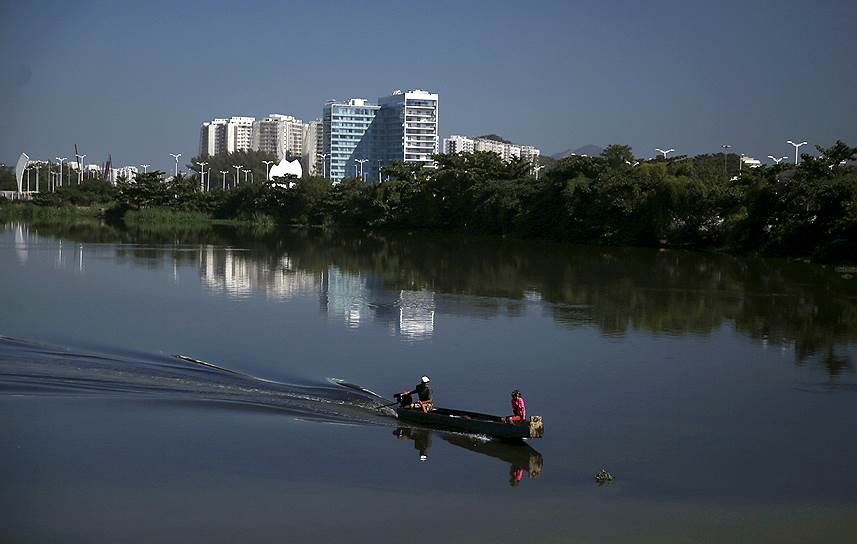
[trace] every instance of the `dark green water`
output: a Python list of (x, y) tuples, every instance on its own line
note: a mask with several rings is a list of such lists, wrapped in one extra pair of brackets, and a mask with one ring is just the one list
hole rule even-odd
[[(0, 542), (313, 542), (345, 539), (350, 542), (494, 542), (512, 537), (537, 542), (851, 542), (857, 531), (857, 375), (857, 280), (845, 270), (785, 261), (646, 249), (598, 248), (449, 236), (292, 233), (257, 234), (225, 229), (173, 233), (129, 232), (98, 226), (59, 228), (7, 224), (0, 231), (0, 460)], [(431, 375), (438, 405), (506, 414), (510, 389), (522, 389), (530, 412), (545, 417), (545, 437), (518, 448), (472, 437), (400, 428), (371, 395), (337, 386), (329, 378), (339, 378), (387, 396), (414, 384), (421, 374)], [(603, 467), (617, 480), (599, 487), (592, 477)], [(205, 360), (224, 370), (176, 359), (174, 353)]]

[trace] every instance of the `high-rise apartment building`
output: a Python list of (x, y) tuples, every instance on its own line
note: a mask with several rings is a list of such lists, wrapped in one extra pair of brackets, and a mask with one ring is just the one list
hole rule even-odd
[(233, 117), (229, 118), (216, 118), (212, 121), (203, 123), (200, 134), (200, 155), (214, 155), (224, 153), (232, 153), (238, 151), (246, 151), (251, 149), (252, 141), (253, 123), (256, 119), (252, 117)]
[(367, 182), (378, 180), (381, 169), (394, 161), (415, 162), (430, 167), (435, 166), (432, 158), (438, 151), (438, 94), (417, 90), (397, 91), (388, 96), (380, 98), (377, 105), (369, 104), (365, 99), (352, 99), (343, 103), (331, 101), (325, 105), (323, 119), (323, 152), (328, 176), (336, 183), (344, 177), (360, 174), (362, 161), (362, 173)]
[(329, 101), (324, 106), (322, 119), (323, 127), (323, 142), (324, 168), (332, 181), (338, 182), (345, 177), (359, 173), (360, 168), (356, 160), (371, 160), (375, 153), (375, 133), (370, 131), (380, 106), (371, 104), (361, 98), (353, 98), (345, 102)]
[(492, 152), (497, 154), (505, 161), (510, 161), (516, 158), (520, 158), (529, 162), (535, 162), (541, 151), (533, 146), (512, 144), (489, 138), (473, 138), (457, 135), (452, 135), (448, 138), (444, 139), (444, 153)]
[(380, 110), (378, 116), (379, 120), (377, 146), (378, 155), (373, 158), (384, 167), (394, 160), (422, 163), (427, 166), (434, 166), (432, 156), (438, 152), (438, 94), (417, 89), (405, 91), (397, 90), (388, 96), (379, 98)]
[(269, 114), (268, 117), (253, 122), (252, 139), (251, 149), (270, 153), (275, 155), (279, 161), (284, 157), (291, 159), (302, 156), (304, 132), (304, 122), (292, 116), (277, 114)]

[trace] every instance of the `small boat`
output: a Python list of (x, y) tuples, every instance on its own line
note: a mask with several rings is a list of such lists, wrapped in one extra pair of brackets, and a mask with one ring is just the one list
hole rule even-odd
[(533, 416), (522, 422), (516, 423), (506, 423), (501, 417), (473, 412), (441, 408), (434, 408), (426, 412), (416, 409), (397, 407), (396, 411), (398, 419), (444, 430), (485, 435), (502, 439), (542, 438), (543, 434), (543, 425), (541, 416)]

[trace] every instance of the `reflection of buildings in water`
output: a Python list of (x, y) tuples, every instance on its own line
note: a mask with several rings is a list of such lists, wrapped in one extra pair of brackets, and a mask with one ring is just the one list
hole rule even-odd
[(435, 311), (435, 297), (433, 291), (417, 291), (401, 290), (399, 298), (399, 329), (401, 334), (406, 337), (412, 339), (428, 338), (433, 334)]
[(321, 282), (319, 275), (293, 270), (292, 263), (287, 255), (275, 261), (266, 261), (253, 258), (249, 252), (237, 250), (218, 248), (209, 245), (202, 249), (202, 257), (200, 261), (200, 273), (203, 284), (212, 291), (225, 292), (229, 297), (244, 298), (255, 292), (264, 292), (268, 298), (287, 299), (299, 295), (318, 292)]
[(347, 326), (356, 328), (369, 317), (379, 324), (386, 324), (392, 333), (397, 332), (407, 339), (418, 339), (430, 337), (433, 333), (435, 312), (434, 293), (430, 291), (420, 291), (402, 290), (398, 292), (388, 289), (382, 276), (360, 273), (350, 273), (331, 265), (322, 279), (320, 297), (322, 309), (331, 315), (344, 320)]
[(18, 223), (15, 229), (15, 247), (17, 256), (21, 264), (25, 264), (28, 259), (28, 248), (27, 244), (29, 237), (29, 231), (23, 223)]
[[(511, 487), (519, 484), (525, 474), (532, 478), (539, 477), (543, 469), (543, 456), (528, 444), (523, 442), (509, 442), (493, 440), (482, 440), (465, 435), (441, 433), (441, 438), (448, 443), (488, 457), (499, 459), (509, 464), (508, 480)], [(414, 441), (414, 448), (420, 452), (420, 460), (425, 461), (431, 448), (433, 431), (407, 427), (399, 427), (392, 433), (399, 439), (409, 439)]]
[(359, 327), (361, 318), (367, 311), (368, 290), (365, 283), (365, 278), (360, 274), (353, 274), (342, 271), (336, 267), (332, 266), (328, 268), (323, 286), (326, 288), (323, 297), (325, 303), (324, 308), (329, 314), (343, 318), (347, 326), (351, 328)]

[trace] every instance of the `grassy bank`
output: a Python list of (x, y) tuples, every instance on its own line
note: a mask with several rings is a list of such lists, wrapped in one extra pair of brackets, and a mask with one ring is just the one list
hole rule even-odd
[(210, 215), (202, 212), (188, 211), (180, 211), (158, 208), (149, 208), (138, 210), (127, 210), (122, 217), (122, 221), (127, 225), (140, 226), (208, 226), (212, 223), (212, 219)]
[(39, 206), (29, 202), (0, 202), (0, 220), (14, 220), (25, 221), (36, 224), (53, 224), (74, 223), (94, 220), (103, 214), (101, 208), (70, 206), (55, 207), (49, 206)]

